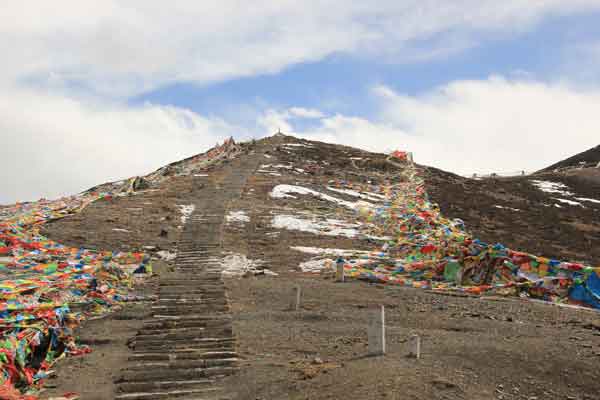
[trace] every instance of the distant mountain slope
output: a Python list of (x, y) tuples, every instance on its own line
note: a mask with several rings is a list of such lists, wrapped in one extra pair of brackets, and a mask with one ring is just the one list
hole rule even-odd
[(600, 145), (595, 147), (588, 150), (575, 155), (564, 160), (554, 164), (540, 171), (541, 172), (546, 171), (550, 171), (558, 169), (572, 168), (581, 166), (586, 167), (595, 167), (600, 161)]

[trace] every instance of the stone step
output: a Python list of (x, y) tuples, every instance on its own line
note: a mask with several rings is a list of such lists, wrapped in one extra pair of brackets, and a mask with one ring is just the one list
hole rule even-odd
[(235, 357), (230, 359), (208, 359), (186, 360), (180, 360), (163, 362), (159, 361), (143, 361), (128, 366), (128, 371), (144, 371), (152, 369), (157, 369), (168, 368), (169, 370), (174, 369), (192, 369), (201, 368), (224, 367), (231, 367), (237, 365), (239, 360)]
[(153, 319), (149, 319), (148, 322), (162, 322), (166, 320), (173, 321), (227, 321), (225, 320), (231, 321), (232, 319), (230, 315), (226, 314), (209, 314), (204, 313), (200, 314), (190, 314), (186, 316), (170, 315), (163, 315), (157, 314), (153, 315)]
[(183, 352), (161, 353), (137, 353), (130, 356), (129, 360), (134, 362), (145, 361), (165, 361), (197, 359), (209, 359), (238, 358), (237, 352), (206, 351), (208, 352)]
[(172, 292), (180, 289), (181, 288), (189, 290), (196, 292), (203, 292), (207, 294), (216, 293), (225, 293), (225, 286), (223, 281), (217, 280), (210, 280), (206, 281), (199, 283), (186, 284), (183, 282), (177, 283), (173, 282), (162, 286), (157, 286), (157, 288), (159, 295), (165, 293)]
[(189, 265), (183, 264), (181, 265), (176, 265), (175, 267), (176, 273), (181, 274), (197, 275), (200, 277), (207, 277), (206, 283), (207, 285), (211, 279), (214, 284), (222, 284), (222, 275), (223, 269), (222, 265), (209, 267), (207, 266)]
[(196, 329), (184, 331), (178, 330), (174, 332), (153, 333), (143, 330), (132, 339), (137, 343), (160, 340), (171, 342), (188, 340), (191, 342), (198, 342), (202, 341), (211, 342), (221, 340), (232, 340), (232, 335), (221, 334), (227, 332), (224, 330), (218, 331), (219, 335), (209, 335), (213, 332)]
[(200, 313), (204, 312), (221, 313), (225, 313), (230, 311), (229, 305), (215, 304), (198, 304), (200, 305), (195, 305), (185, 306), (187, 305), (162, 306), (156, 305), (151, 307), (156, 316), (156, 314), (166, 316), (184, 316), (190, 313)]
[(167, 320), (157, 321), (145, 321), (143, 329), (155, 330), (160, 329), (194, 328), (200, 328), (215, 329), (227, 327), (231, 327), (232, 323), (231, 319), (218, 319), (214, 320), (185, 320), (171, 321)]
[(208, 337), (230, 337), (233, 335), (232, 326), (226, 327), (211, 328), (201, 327), (186, 327), (166, 328), (150, 329), (144, 328), (139, 331), (137, 336), (165, 335), (174, 334), (181, 334), (185, 335), (193, 333), (199, 336)]
[(211, 298), (225, 298), (227, 297), (226, 293), (222, 292), (208, 292), (200, 289), (178, 288), (165, 290), (161, 290), (160, 293), (161, 298), (166, 299), (174, 299), (197, 298), (204, 298), (202, 297)]
[(202, 295), (192, 293), (185, 296), (187, 297), (171, 298), (162, 298), (157, 301), (159, 302), (152, 303), (158, 306), (162, 305), (166, 305), (172, 307), (177, 307), (181, 305), (188, 305), (193, 306), (201, 304), (216, 305), (227, 305), (227, 300), (222, 296), (215, 297), (213, 296), (207, 297)]
[(125, 370), (118, 379), (116, 383), (153, 381), (158, 380), (167, 381), (204, 379), (216, 376), (226, 376), (234, 373), (239, 369), (236, 367), (226, 367), (196, 368), (172, 369), (156, 369), (139, 371), (131, 370)]
[(204, 273), (201, 273), (194, 276), (187, 280), (180, 277), (170, 279), (166, 279), (158, 284), (159, 290), (163, 287), (170, 286), (190, 286), (210, 289), (212, 287), (218, 288), (223, 286), (221, 282), (221, 278), (220, 273), (212, 272), (208, 272)]
[(120, 383), (117, 388), (117, 391), (122, 393), (159, 392), (172, 389), (209, 389), (206, 391), (216, 391), (220, 389), (215, 386), (215, 381), (210, 379), (199, 379), (195, 380), (162, 380), (152, 381), (130, 382)]
[(175, 342), (167, 344), (163, 343), (138, 343), (140, 344), (133, 343), (132, 347), (135, 353), (146, 353), (151, 352), (155, 353), (160, 352), (168, 352), (168, 353), (185, 351), (190, 352), (207, 352), (211, 351), (220, 352), (232, 352), (236, 350), (234, 342), (224, 343), (199, 343), (195, 344), (187, 342)]
[(152, 392), (137, 392), (120, 394), (115, 397), (116, 400), (152, 400), (175, 399), (185, 400), (189, 399), (206, 400), (212, 400), (223, 399), (214, 394), (215, 389), (204, 389), (177, 389)]
[(217, 266), (221, 265), (221, 257), (217, 255), (216, 257), (206, 258), (208, 257), (186, 257), (176, 258), (175, 261), (176, 264), (181, 264), (199, 266), (208, 267), (213, 266)]
[(222, 299), (226, 298), (225, 286), (212, 283), (208, 285), (170, 285), (158, 288), (159, 296), (157, 300), (166, 299), (170, 299), (187, 298), (185, 297), (197, 299), (203, 298), (210, 299)]
[(234, 342), (234, 336), (229, 336), (211, 337), (202, 335), (201, 332), (194, 332), (190, 333), (173, 334), (151, 335), (137, 335), (130, 341), (137, 346), (142, 344), (149, 345), (157, 344), (158, 345), (167, 345), (176, 344), (181, 342), (185, 342), (191, 345), (197, 345), (195, 344), (203, 345), (224, 344)]
[(184, 298), (188, 297), (189, 298), (227, 298), (223, 285), (218, 289), (214, 286), (210, 287), (210, 290), (204, 289), (206, 287), (182, 286), (170, 286), (164, 287), (159, 290), (159, 294), (160, 298), (171, 299)]

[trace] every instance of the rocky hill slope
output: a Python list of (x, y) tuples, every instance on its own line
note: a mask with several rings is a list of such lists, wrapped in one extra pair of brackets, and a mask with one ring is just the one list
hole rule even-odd
[(600, 161), (600, 144), (598, 146), (577, 154), (573, 156), (552, 165), (542, 170), (543, 171), (547, 171), (562, 170), (576, 168), (586, 168), (595, 167), (599, 165)]
[[(493, 245), (499, 242), (515, 251), (496, 245), (475, 267), (484, 266), (483, 275), (453, 274), (451, 279), (470, 288), (482, 288), (487, 281), (502, 282), (502, 276), (484, 276), (490, 271), (500, 270), (497, 255), (532, 268), (565, 266), (564, 277), (551, 280), (573, 283), (571, 270), (599, 265), (600, 193), (594, 170), (584, 178), (563, 172), (547, 172), (516, 178), (472, 179), (353, 148), (280, 135), (253, 142), (231, 145), (219, 151), (162, 169), (146, 177), (117, 185), (121, 194), (88, 204), (82, 211), (42, 226), (44, 235), (72, 247), (147, 252), (153, 259), (157, 275), (135, 286), (140, 302), (129, 302), (121, 311), (85, 323), (79, 331), (79, 340), (92, 345), (94, 352), (82, 358), (70, 358), (57, 364), (57, 376), (49, 379), (45, 396), (74, 391), (86, 399), (230, 398), (235, 399), (490, 399), (595, 399), (599, 393), (600, 319), (595, 311), (536, 302), (528, 273), (497, 290), (454, 290), (445, 278), (455, 265), (469, 261), (457, 253), (466, 248), (489, 249), (474, 237)], [(368, 357), (366, 328), (374, 307), (386, 306), (387, 350), (385, 357)], [(407, 357), (409, 338), (416, 333), (422, 340), (422, 356), (418, 360)], [(331, 273), (341, 257), (351, 278), (340, 284)], [(568, 301), (558, 284), (551, 293), (561, 305)], [(433, 267), (427, 263), (441, 256), (446, 261)], [(392, 236), (407, 239), (386, 247)], [(390, 209), (390, 198), (399, 200)], [(580, 261), (560, 264), (558, 260)]]

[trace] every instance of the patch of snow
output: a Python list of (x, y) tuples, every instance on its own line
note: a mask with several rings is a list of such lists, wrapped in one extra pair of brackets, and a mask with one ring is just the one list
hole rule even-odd
[(545, 181), (539, 180), (531, 180), (530, 182), (540, 190), (547, 193), (555, 193), (560, 194), (566, 196), (571, 196), (574, 194), (568, 191), (568, 186), (558, 182)]
[(350, 256), (356, 254), (369, 254), (369, 251), (350, 249), (323, 248), (312, 247), (298, 246), (292, 246), (290, 249), (309, 254), (318, 255), (323, 255), (346, 256)]
[(276, 215), (271, 222), (273, 227), (279, 229), (286, 229), (307, 232), (319, 235), (334, 236), (344, 236), (350, 238), (356, 237), (359, 233), (355, 228), (359, 226), (358, 224), (345, 223), (341, 221), (329, 219), (325, 221), (318, 221), (314, 219), (303, 219), (290, 215)]
[(554, 207), (558, 208), (562, 208), (563, 207), (558, 204), (554, 204)]
[(192, 176), (197, 177), (207, 177), (210, 175), (206, 174), (195, 174)]
[(576, 197), (575, 199), (580, 201), (584, 201), (589, 202), (600, 204), (600, 200), (588, 198), (584, 198)]
[(566, 199), (558, 198), (553, 198), (556, 200), (562, 203), (571, 205), (575, 206), (579, 206), (584, 207), (580, 202), (575, 201)]
[(191, 214), (192, 214), (195, 209), (195, 205), (191, 204), (189, 205), (177, 205), (180, 209), (181, 214), (181, 221), (184, 225)]
[(350, 157), (351, 160), (361, 160), (364, 158), (358, 157)]
[(373, 204), (364, 201), (352, 202), (346, 201), (305, 187), (293, 185), (282, 184), (274, 187), (270, 193), (271, 198), (289, 198), (296, 199), (297, 197), (290, 194), (291, 193), (303, 195), (312, 195), (321, 199), (332, 202), (337, 204), (354, 210), (361, 208), (372, 208)]
[(378, 202), (386, 198), (384, 196), (376, 193), (366, 192), (362, 193), (351, 189), (340, 189), (328, 186), (327, 189), (334, 192), (350, 195), (351, 196)]
[[(316, 257), (301, 263), (298, 266), (302, 272), (313, 273), (318, 273), (326, 271), (334, 272), (336, 267), (336, 261), (332, 258), (322, 258)], [(367, 260), (362, 260), (350, 261), (351, 264), (360, 265), (367, 264), (371, 261)]]
[(282, 176), (275, 171), (271, 171), (267, 169), (269, 168), (274, 169), (286, 169), (290, 170), (294, 168), (290, 165), (285, 165), (281, 164), (273, 165), (269, 164), (265, 164), (260, 166), (258, 172), (274, 174), (277, 174), (278, 176)]
[(278, 274), (268, 269), (259, 268), (264, 262), (260, 260), (252, 260), (247, 258), (246, 255), (238, 254), (231, 254), (224, 257), (221, 262), (222, 270), (222, 276), (231, 277), (240, 277), (250, 273), (254, 275), (262, 274), (267, 275), (277, 276)]
[(313, 146), (301, 143), (290, 143), (286, 144), (283, 144), (283, 146), (290, 147), (311, 147)]
[(242, 223), (248, 222), (250, 221), (250, 217), (246, 215), (244, 211), (230, 211), (226, 216), (227, 223), (228, 222), (238, 222), (244, 224)]
[(494, 205), (495, 208), (504, 209), (506, 209), (518, 212), (521, 211), (520, 209), (509, 207), (498, 205)]
[(389, 236), (383, 236), (365, 235), (359, 235), (359, 239), (367, 239), (383, 241), (388, 241), (393, 239)]
[(159, 251), (155, 254), (162, 260), (167, 261), (171, 261), (175, 259), (176, 257), (176, 253), (174, 252), (170, 252), (166, 250), (163, 250)]
[(300, 263), (299, 267), (302, 272), (313, 273), (318, 273), (324, 270), (333, 270), (335, 267), (335, 261), (331, 259), (326, 258), (324, 259), (313, 259)]
[(272, 158), (270, 155), (266, 154), (264, 154), (264, 157), (269, 159)]
[(130, 232), (129, 230), (120, 228), (114, 228), (111, 230), (118, 232)]
[(263, 170), (262, 169), (257, 171), (258, 173), (262, 173), (271, 175), (276, 176), (282, 176), (281, 174), (275, 171)]

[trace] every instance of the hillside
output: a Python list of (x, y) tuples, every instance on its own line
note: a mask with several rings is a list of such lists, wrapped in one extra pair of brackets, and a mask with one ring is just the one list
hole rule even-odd
[[(373, 399), (599, 399), (600, 321), (592, 299), (570, 296), (594, 278), (600, 261), (600, 181), (552, 171), (521, 177), (476, 180), (354, 148), (279, 135), (238, 145), (232, 141), (207, 153), (170, 165), (146, 176), (92, 188), (81, 212), (79, 200), (62, 215), (40, 226), (44, 235), (69, 247), (140, 253), (152, 258), (154, 275), (136, 278), (130, 301), (100, 319), (88, 318), (77, 331), (78, 343), (89, 344), (94, 351), (83, 357), (70, 357), (53, 366), (57, 373), (48, 379), (43, 398), (74, 391), (84, 399)], [(386, 306), (387, 350), (385, 357), (368, 357), (366, 328), (374, 306)], [(422, 358), (407, 358), (409, 338), (416, 333), (422, 340)], [(348, 279), (337, 283), (332, 271), (341, 256)], [(296, 288), (301, 287), (301, 302), (295, 311)]]
[(578, 168), (585, 168), (596, 167), (600, 161), (600, 145), (575, 155), (552, 165), (542, 170), (542, 172), (547, 171), (563, 170), (567, 169)]
[(553, 258), (583, 261), (595, 265), (600, 265), (600, 250), (597, 245), (600, 237), (600, 170), (592, 169), (562, 172), (545, 172), (532, 175), (506, 178), (472, 179), (464, 178), (431, 168), (424, 167), (423, 171), (431, 198), (440, 205), (442, 212), (451, 218), (461, 218), (472, 233), (477, 237), (489, 243), (502, 243), (514, 249), (543, 255)]

